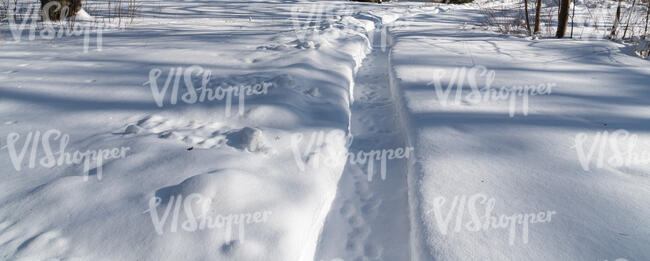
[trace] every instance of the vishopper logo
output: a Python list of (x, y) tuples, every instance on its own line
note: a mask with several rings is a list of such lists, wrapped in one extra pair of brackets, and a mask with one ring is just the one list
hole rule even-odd
[[(612, 167), (610, 168), (624, 167), (629, 167), (639, 165), (650, 164), (650, 150), (638, 150), (639, 138), (637, 134), (632, 134), (626, 130), (620, 129), (611, 133), (607, 131), (597, 132), (592, 135), (585, 133), (580, 133), (576, 135), (574, 139), (576, 152), (581, 166), (585, 171), (590, 171), (592, 165), (595, 160), (595, 167), (598, 168)], [(646, 143), (642, 148), (647, 148), (649, 144)]]
[[(342, 17), (354, 14), (354, 9), (347, 5), (342, 8), (337, 5), (319, 2), (317, 3), (309, 4), (307, 9), (303, 7), (305, 6), (296, 4), (291, 7), (291, 13), (294, 30), (300, 42), (305, 42), (308, 36), (317, 36), (318, 34), (317, 30), (324, 29), (328, 26), (327, 21), (341, 20)], [(301, 23), (303, 16), (305, 21)]]
[[(386, 51), (388, 45), (390, 45), (389, 35), (388, 31), (400, 28), (405, 28), (407, 25), (394, 23), (376, 24), (371, 30), (363, 26), (363, 22), (357, 23), (358, 20), (350, 17), (361, 12), (351, 5), (345, 5), (342, 7), (338, 4), (324, 3), (320, 2), (311, 4), (307, 8), (302, 5), (294, 5), (291, 9), (292, 22), (298, 41), (304, 46), (308, 46), (317, 45), (311, 41), (317, 41), (322, 37), (323, 31), (333, 27), (350, 30), (368, 39), (369, 44), (373, 47), (380, 47), (382, 51)], [(376, 17), (374, 19), (380, 20), (382, 18)], [(369, 17), (372, 15), (365, 15)]]
[[(514, 245), (517, 234), (517, 226), (521, 227), (520, 231), (522, 240), (525, 245), (529, 242), (529, 224), (549, 223), (557, 211), (545, 211), (534, 213), (518, 213), (510, 215), (504, 215), (494, 216), (492, 213), (497, 201), (493, 198), (489, 198), (483, 194), (479, 193), (470, 196), (464, 195), (458, 196), (454, 196), (453, 200), (445, 215), (443, 209), (448, 201), (446, 197), (436, 197), (433, 201), (433, 209), (426, 213), (433, 212), (439, 230), (442, 235), (446, 235), (451, 231), (450, 226), (455, 219), (453, 232), (459, 233), (461, 229), (465, 229), (470, 232), (486, 231), (498, 229), (509, 229), (509, 244)], [(469, 221), (465, 222), (465, 213), (467, 209)]]
[[(22, 14), (14, 13), (21, 8), (6, 7), (8, 8), (7, 18), (12, 36), (15, 42), (20, 42), (24, 39), (32, 41), (36, 39), (51, 40), (72, 36), (84, 36), (83, 41), (83, 52), (88, 54), (91, 44), (91, 34), (96, 34), (96, 47), (97, 51), (102, 51), (103, 39), (103, 30), (116, 27), (109, 24), (96, 22), (76, 21), (72, 20), (68, 21), (55, 22), (49, 21), (47, 16), (51, 8), (58, 10), (65, 16), (67, 6), (63, 8), (58, 1), (51, 1), (43, 7), (43, 11), (38, 9), (37, 5), (31, 4), (26, 7), (26, 12)], [(39, 21), (41, 14), (45, 15), (44, 19)], [(25, 30), (29, 30), (27, 36), (23, 35)], [(22, 19), (17, 21), (18, 16)]]
[[(174, 106), (180, 101), (187, 104), (194, 104), (198, 102), (222, 101), (225, 97), (225, 114), (227, 118), (231, 115), (231, 111), (233, 96), (238, 97), (238, 113), (240, 117), (244, 114), (245, 100), (246, 96), (261, 95), (267, 94), (269, 88), (274, 84), (267, 82), (262, 82), (251, 85), (245, 84), (234, 86), (211, 83), (211, 71), (195, 65), (187, 68), (179, 67), (169, 69), (164, 85), (160, 88), (158, 84), (158, 79), (162, 74), (162, 69), (156, 68), (152, 69), (149, 74), (149, 80), (142, 85), (149, 85), (155, 102), (158, 107), (163, 107), (170, 86), (171, 84), (171, 92), (169, 98), (169, 103)], [(198, 89), (194, 86), (194, 75), (200, 77), (201, 83)], [(185, 92), (179, 95), (181, 85), (181, 79), (183, 80)]]
[[(29, 149), (29, 159), (28, 168), (33, 169), (38, 165), (46, 168), (50, 168), (65, 165), (81, 164), (83, 162), (84, 181), (88, 181), (88, 175), (91, 168), (91, 164), (95, 163), (95, 167), (97, 179), (101, 181), (103, 174), (102, 167), (105, 160), (125, 158), (129, 147), (125, 147), (109, 149), (87, 150), (84, 152), (79, 151), (69, 152), (67, 148), (70, 138), (68, 134), (63, 134), (60, 130), (52, 129), (43, 132), (37, 131), (28, 133), (22, 146), (18, 146), (19, 150), (17, 148), (17, 143), (22, 136), (18, 133), (13, 132), (8, 134), (7, 139), (7, 148), (12, 163), (15, 169), (20, 172), (23, 167), (23, 163)], [(52, 149), (51, 141), (59, 140), (58, 153)], [(39, 145), (43, 148), (43, 156), (37, 160)]]
[[(433, 73), (433, 79), (428, 84), (433, 86), (438, 100), (443, 107), (448, 107), (453, 88), (455, 91), (452, 102), (455, 105), (460, 105), (461, 103), (476, 104), (483, 102), (507, 100), (509, 103), (509, 117), (513, 118), (516, 113), (517, 109), (518, 100), (521, 99), (521, 109), (524, 116), (528, 115), (529, 109), (529, 96), (544, 95), (550, 95), (553, 87), (558, 85), (554, 83), (545, 83), (534, 85), (521, 85), (509, 87), (494, 88), (492, 87), (496, 74), (494, 70), (488, 70), (485, 66), (480, 65), (470, 68), (463, 67), (454, 69), (447, 79), (448, 71), (444, 70), (435, 70)], [(469, 92), (464, 91), (465, 86), (469, 84)], [(447, 81), (447, 88), (443, 87), (443, 81)]]
[[(341, 159), (345, 159), (348, 164), (355, 165), (367, 165), (367, 180), (372, 182), (375, 172), (375, 164), (379, 164), (380, 178), (385, 181), (387, 174), (387, 160), (406, 159), (412, 156), (414, 148), (410, 147), (369, 150), (361, 150), (354, 152), (349, 151), (351, 145), (353, 141), (353, 136), (338, 130), (334, 130), (327, 133), (320, 131), (311, 134), (307, 141), (302, 133), (296, 133), (291, 136), (291, 146), (293, 153), (294, 159), (300, 171), (305, 171), (307, 164), (314, 168), (319, 168), (321, 163), (327, 166), (335, 166), (339, 165)], [(342, 150), (337, 149), (333, 144), (345, 139), (345, 148)]]
[[(175, 233), (181, 230), (187, 232), (194, 232), (209, 229), (223, 229), (225, 233), (226, 241), (231, 241), (233, 234), (233, 226), (238, 225), (238, 241), (243, 243), (245, 240), (245, 224), (266, 223), (271, 215), (272, 211), (261, 211), (249, 213), (227, 214), (228, 215), (215, 214), (212, 204), (213, 199), (202, 195), (198, 193), (193, 193), (185, 197), (181, 194), (175, 195), (170, 195), (168, 200), (164, 203), (162, 198), (156, 196), (151, 198), (148, 203), (149, 209), (144, 213), (149, 212), (155, 230), (158, 235), (162, 235), (166, 232)], [(164, 209), (160, 216), (157, 208), (164, 204)], [(168, 231), (165, 226), (171, 213), (171, 222), (169, 222)]]

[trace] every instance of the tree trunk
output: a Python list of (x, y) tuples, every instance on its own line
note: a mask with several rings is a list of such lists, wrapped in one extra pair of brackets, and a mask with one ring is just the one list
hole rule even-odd
[(634, 11), (635, 5), (637, 0), (633, 0), (633, 4), (628, 16), (628, 18), (622, 39), (624, 40), (626, 36), (627, 31), (629, 27), (629, 25), (631, 18), (634, 13)]
[(565, 36), (566, 30), (568, 23), (570, 4), (570, 0), (562, 0), (560, 6), (560, 14), (558, 20), (558, 26), (556, 36), (558, 38), (562, 38)]
[(648, 26), (650, 15), (650, 0), (648, 3), (648, 7), (646, 19), (646, 23), (645, 27), (644, 36), (645, 37), (647, 38)]
[(525, 9), (526, 23), (528, 34), (531, 35), (532, 31), (531, 32), (530, 19), (528, 5), (528, 0), (525, 0)]
[(542, 4), (542, 0), (538, 0), (537, 2), (535, 20), (534, 30), (534, 34), (535, 34), (539, 33), (540, 27), (540, 16)]
[(80, 11), (82, 4), (82, 0), (40, 0), (41, 4), (42, 16), (47, 20), (51, 20), (55, 21), (63, 19), (74, 16)]
[(571, 19), (571, 31), (570, 38), (573, 38), (574, 26), (575, 10), (576, 4), (574, 3), (573, 5)]
[(620, 20), (621, 6), (621, 0), (619, 0), (619, 2), (618, 6), (614, 23), (612, 29), (610, 33), (610, 39), (614, 40), (616, 37), (618, 26)]

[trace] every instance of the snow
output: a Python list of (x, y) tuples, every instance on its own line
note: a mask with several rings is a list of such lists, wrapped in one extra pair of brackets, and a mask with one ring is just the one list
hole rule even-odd
[[(605, 40), (583, 41), (547, 40), (530, 41), (517, 38), (506, 38), (479, 30), (460, 30), (457, 25), (464, 20), (457, 12), (455, 16), (439, 17), (437, 22), (421, 22), (428, 14), (417, 16), (410, 21), (418, 26), (395, 31), (391, 59), (397, 83), (402, 92), (410, 124), (410, 133), (417, 157), (412, 170), (415, 199), (419, 202), (415, 226), (425, 230), (419, 238), (427, 247), (420, 260), (607, 260), (622, 258), (630, 260), (646, 260), (650, 257), (647, 248), (650, 242), (647, 199), (650, 195), (647, 164), (615, 168), (599, 168), (586, 171), (580, 166), (576, 147), (587, 149), (592, 148), (597, 132), (623, 129), (639, 135), (638, 144), (647, 144), (648, 112), (642, 105), (649, 101), (647, 90), (650, 72), (647, 62), (631, 55), (619, 44)], [(509, 99), (472, 103), (466, 95), (470, 93), (469, 79), (474, 79), (479, 87), (484, 87), (489, 77), (469, 73), (477, 65), (495, 71), (492, 87), (531, 85), (550, 83), (555, 85), (549, 95), (529, 96), (529, 114), (524, 116), (519, 99), (514, 117), (510, 117)], [(517, 223), (514, 234), (507, 228), (473, 230), (466, 227), (473, 209), (483, 216), (493, 198), (493, 216), (522, 214), (555, 211), (550, 221), (529, 225), (528, 235), (522, 235), (523, 224)], [(436, 70), (444, 70), (443, 89), (451, 82), (452, 92), (446, 101), (436, 94), (433, 81)], [(469, 72), (458, 76), (465, 78), (465, 85), (451, 79), (454, 69), (466, 67)], [(464, 94), (458, 104), (453, 103), (458, 85), (465, 86)], [(579, 132), (589, 136), (585, 145), (575, 142)], [(472, 196), (477, 202), (470, 203)]]
[(82, 9), (75, 15), (75, 19), (77, 20), (86, 21), (92, 21), (95, 19), (90, 15), (83, 9)]
[[(107, 19), (89, 3), (77, 16), (77, 31), (52, 38), (42, 37), (46, 27), (27, 27), (21, 32), (6, 19), (0, 27), (0, 260), (522, 260), (650, 260), (650, 187), (647, 145), (650, 141), (648, 60), (636, 56), (637, 46), (606, 40), (587, 20), (576, 39), (529, 38), (498, 34), (490, 28), (478, 26), (482, 14), (476, 5), (449, 5), (413, 2), (365, 3), (341, 1), (142, 1), (141, 13), (132, 21)], [(578, 2), (578, 16), (586, 16), (585, 2)], [(483, 224), (487, 210), (495, 223)], [(620, 151), (639, 157), (622, 160)], [(69, 28), (63, 23), (52, 23), (53, 28)], [(606, 6), (600, 0), (593, 8)]]
[[(17, 121), (1, 130), (3, 138), (14, 132), (21, 135), (16, 147), (20, 151), (29, 131), (56, 129), (70, 136), (66, 151), (130, 147), (126, 158), (104, 162), (101, 181), (92, 169), (84, 183), (82, 166), (73, 164), (50, 168), (36, 167), (15, 171), (10, 157), (0, 157), (3, 179), (1, 185), (2, 259), (23, 259), (73, 258), (85, 260), (185, 259), (254, 260), (307, 260), (313, 257), (319, 230), (334, 197), (343, 166), (343, 157), (327, 168), (309, 168), (301, 172), (295, 163), (289, 140), (292, 134), (322, 131), (346, 132), (349, 118), (349, 93), (357, 57), (364, 55), (365, 39), (336, 31), (321, 38), (335, 46), (320, 45), (318, 51), (294, 48), (280, 51), (257, 49), (265, 45), (291, 45), (296, 38), (294, 32), (286, 30), (290, 24), (290, 5), (277, 6), (273, 3), (236, 4), (223, 2), (222, 7), (211, 7), (199, 2), (164, 3), (162, 17), (146, 18), (122, 30), (104, 31), (101, 52), (93, 44), (85, 54), (79, 36), (48, 41), (39, 39), (3, 44), (2, 59), (1, 117), (3, 122)], [(163, 203), (155, 208), (161, 220), (170, 196), (187, 197), (195, 194), (211, 200), (210, 214), (223, 216), (267, 211), (271, 213), (266, 222), (245, 225), (244, 235), (234, 228), (231, 235), (220, 229), (169, 232), (174, 214), (164, 221), (164, 234), (159, 235), (154, 228), (149, 201), (159, 196)], [(232, 96), (232, 106), (227, 108), (225, 99), (171, 103), (175, 80), (180, 81), (179, 96), (185, 92), (186, 81), (201, 86), (203, 76), (189, 70), (193, 64), (211, 71), (212, 77), (206, 88), (212, 88), (271, 83), (267, 94), (246, 96), (242, 112), (238, 96)], [(345, 140), (327, 140), (329, 150), (344, 150)], [(185, 204), (170, 209), (181, 222), (185, 222)], [(173, 77), (166, 93), (162, 91), (172, 68), (179, 68), (180, 77)], [(154, 88), (148, 75), (157, 68), (161, 74)], [(188, 9), (187, 19), (179, 21), (176, 8)], [(161, 93), (162, 107), (157, 106), (152, 87)], [(320, 90), (318, 99), (305, 93), (316, 86)], [(46, 148), (36, 147), (37, 160), (44, 156)], [(58, 151), (58, 140), (49, 139), (54, 151)], [(30, 153), (21, 164), (27, 166)], [(169, 21), (173, 30), (165, 32)], [(221, 17), (213, 16), (217, 8)]]

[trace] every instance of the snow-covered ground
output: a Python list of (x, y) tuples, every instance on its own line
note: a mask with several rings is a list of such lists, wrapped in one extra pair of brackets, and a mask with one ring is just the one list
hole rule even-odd
[[(623, 46), (606, 40), (572, 41), (550, 39), (534, 41), (508, 37), (457, 27), (466, 17), (425, 12), (406, 20), (411, 26), (406, 30), (393, 31), (395, 43), (391, 58), (396, 83), (403, 94), (404, 108), (409, 116), (410, 139), (417, 155), (410, 172), (417, 206), (416, 226), (427, 249), (422, 260), (604, 260), (623, 258), (630, 260), (648, 260), (650, 240), (649, 206), (650, 188), (647, 161), (617, 167), (607, 163), (601, 168), (596, 166), (602, 144), (606, 162), (629, 146), (637, 145), (632, 152), (643, 153), (649, 143), (647, 131), (650, 73), (648, 62), (633, 56)], [(549, 93), (528, 96), (503, 93), (504, 99), (493, 99), (490, 93), (470, 89), (473, 83), (479, 89), (490, 88), (499, 91), (501, 87), (530, 86), (539, 91), (540, 84), (553, 87)], [(500, 216), (546, 212), (542, 222), (513, 222)], [(475, 222), (489, 210), (501, 223), (485, 226), (485, 219)], [(615, 138), (613, 132), (621, 129), (639, 137), (635, 142), (621, 132)], [(596, 140), (598, 133), (610, 132), (609, 139)], [(581, 165), (581, 155), (590, 167), (587, 172)], [(454, 10), (472, 16), (472, 10)], [(457, 100), (458, 85), (465, 87)], [(441, 22), (429, 24), (427, 17)], [(525, 115), (525, 98), (529, 104)], [(449, 97), (443, 96), (450, 89)]]
[(0, 260), (493, 260), (650, 260), (650, 108), (650, 66), (627, 45), (595, 37), (573, 39), (533, 39), (498, 34), (478, 25), (482, 15), (475, 5), (447, 5), (413, 2), (375, 4), (338, 1), (152, 1), (142, 1), (141, 11), (132, 23), (102, 19), (94, 9), (80, 15), (72, 35), (52, 36), (46, 24), (34, 28), (4, 19), (0, 31)]

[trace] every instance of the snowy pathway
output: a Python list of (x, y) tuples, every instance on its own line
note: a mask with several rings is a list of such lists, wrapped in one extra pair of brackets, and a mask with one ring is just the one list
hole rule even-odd
[[(0, 23), (0, 233), (0, 260), (175, 260), (272, 261), (591, 260), (650, 260), (650, 165), (646, 160), (650, 139), (650, 67), (647, 60), (637, 58), (626, 45), (604, 39), (529, 39), (499, 34), (477, 25), (484, 13), (474, 5), (451, 5), (408, 2), (376, 4), (346, 1), (260, 0), (172, 0), (143, 2), (140, 16), (125, 28), (90, 28), (90, 52), (84, 52), (84, 36), (67, 35), (54, 40), (41, 37), (48, 31), (24, 29), (19, 43), (5, 21)], [(75, 155), (128, 148), (124, 157), (90, 161), (91, 170), (75, 158), (52, 166), (51, 156)], [(551, 88), (522, 97), (510, 87), (542, 85)], [(232, 86), (240, 91), (266, 85), (264, 94), (225, 96)], [(342, 135), (334, 135), (349, 131), (354, 140), (348, 148)], [(472, 99), (471, 84), (480, 89), (480, 101)], [(630, 158), (623, 166), (618, 160), (623, 149)], [(507, 99), (488, 93), (503, 89)], [(480, 0), (501, 5), (504, 1)], [(102, 14), (88, 9), (99, 20)]]
[[(353, 164), (348, 157), (348, 163), (339, 184), (338, 193), (322, 232), (316, 260), (331, 260), (338, 258), (345, 260), (409, 260), (409, 241), (408, 194), (406, 175), (406, 159), (386, 160), (385, 178), (382, 177), (382, 161), (374, 160), (372, 168), (372, 176), (369, 177), (368, 164)], [(381, 36), (381, 29), (375, 29), (373, 38), (373, 51), (363, 62), (355, 80), (354, 94), (355, 100), (352, 106), (352, 114), (351, 131), (354, 138), (349, 152), (356, 155), (360, 151), (366, 152), (377, 151), (391, 151), (405, 147), (404, 137), (395, 113), (395, 107), (389, 87), (389, 78), (388, 49), (382, 50), (382, 42), (387, 43)]]

